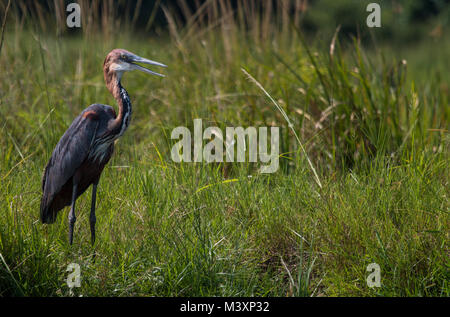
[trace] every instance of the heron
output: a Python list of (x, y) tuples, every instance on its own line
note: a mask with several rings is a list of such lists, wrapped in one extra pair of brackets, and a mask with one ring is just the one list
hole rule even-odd
[(132, 112), (132, 107), (128, 93), (121, 84), (122, 77), (125, 72), (136, 70), (163, 77), (163, 75), (139, 65), (144, 64), (168, 67), (161, 63), (144, 58), (123, 49), (115, 49), (107, 54), (103, 66), (103, 72), (106, 86), (117, 102), (118, 106), (118, 116), (112, 106), (100, 104), (92, 104), (77, 116), (58, 142), (45, 168), (42, 179), (42, 189), (43, 193), (40, 206), (40, 218), (42, 223), (50, 224), (55, 222), (58, 211), (70, 205), (70, 211), (68, 215), (69, 229), (69, 244), (73, 244), (73, 233), (76, 220), (75, 207), (76, 200), (92, 185), (91, 207), (89, 219), (91, 232), (91, 244), (95, 244), (96, 204), (96, 198), (99, 180), (105, 166), (113, 155), (115, 141), (122, 136), (129, 126)]

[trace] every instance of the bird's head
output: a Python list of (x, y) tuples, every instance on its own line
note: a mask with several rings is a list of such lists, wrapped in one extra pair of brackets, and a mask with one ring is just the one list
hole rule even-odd
[(139, 70), (147, 73), (159, 76), (164, 77), (164, 75), (152, 71), (148, 69), (137, 64), (137, 63), (160, 66), (161, 67), (168, 67), (161, 63), (144, 58), (136, 55), (130, 52), (123, 49), (113, 49), (106, 57), (104, 63), (104, 72), (105, 80), (108, 82), (114, 74), (119, 82), (124, 72), (135, 70)]

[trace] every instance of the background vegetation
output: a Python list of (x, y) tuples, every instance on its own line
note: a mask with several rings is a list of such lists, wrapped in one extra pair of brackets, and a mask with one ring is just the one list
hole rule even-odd
[[(82, 30), (65, 29), (65, 1), (13, 1), (6, 20), (7, 1), (0, 1), (0, 10), (5, 32), (0, 57), (0, 295), (91, 296), (449, 296), (448, 246), (449, 232), (449, 70), (448, 5), (443, 1), (382, 2), (382, 28), (369, 30), (365, 25), (366, 15), (364, 1), (286, 1), (245, 1), (147, 1), (82, 1)], [(136, 73), (125, 74), (123, 81), (132, 98), (134, 115), (131, 127), (116, 145), (116, 153), (104, 173), (99, 186), (97, 214), (98, 242), (91, 248), (88, 222), (89, 192), (78, 199), (74, 246), (67, 245), (67, 210), (61, 211), (56, 224), (48, 226), (38, 223), (41, 173), (56, 143), (77, 114), (93, 102), (116, 105), (104, 86), (101, 68), (105, 54), (117, 46), (169, 65), (164, 79)], [(192, 128), (193, 118), (202, 118), (205, 126), (281, 126), (280, 171), (269, 175), (258, 173), (259, 164), (237, 164), (175, 163), (170, 160), (171, 130), (178, 125)], [(66, 284), (68, 263), (81, 264), (82, 286), (71, 294)], [(373, 261), (381, 266), (382, 288), (368, 288), (366, 266)], [(259, 82), (292, 121), (292, 128), (255, 81)], [(293, 131), (297, 133), (307, 155), (302, 151)]]

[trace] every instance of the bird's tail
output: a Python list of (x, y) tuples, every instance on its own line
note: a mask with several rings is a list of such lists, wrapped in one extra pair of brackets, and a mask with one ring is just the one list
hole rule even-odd
[(50, 224), (55, 222), (56, 218), (56, 211), (55, 213), (52, 207), (53, 203), (53, 197), (49, 197), (51, 196), (47, 188), (46, 187), (46, 183), (48, 171), (50, 165), (50, 161), (45, 168), (42, 179), (42, 183), (41, 185), (43, 193), (41, 200), (40, 209), (40, 218), (42, 223)]
[(55, 222), (56, 218), (56, 212), (53, 210), (51, 202), (49, 204), (48, 202), (45, 195), (42, 198), (41, 202), (40, 211), (40, 218), (42, 223), (51, 224)]

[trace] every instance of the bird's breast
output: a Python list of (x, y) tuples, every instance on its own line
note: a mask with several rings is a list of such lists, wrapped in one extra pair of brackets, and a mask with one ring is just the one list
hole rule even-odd
[(109, 160), (112, 154), (114, 145), (114, 139), (110, 139), (112, 140), (99, 140), (96, 142), (94, 142), (93, 146), (90, 152), (89, 159), (98, 163), (99, 164), (106, 164)]

